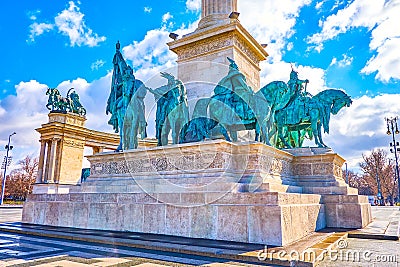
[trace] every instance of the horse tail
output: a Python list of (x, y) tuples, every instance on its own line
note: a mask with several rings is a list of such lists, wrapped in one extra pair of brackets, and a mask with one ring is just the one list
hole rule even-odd
[(195, 106), (192, 118), (207, 117), (207, 113), (208, 107), (209, 104), (212, 99), (210, 98), (202, 98), (197, 101)]

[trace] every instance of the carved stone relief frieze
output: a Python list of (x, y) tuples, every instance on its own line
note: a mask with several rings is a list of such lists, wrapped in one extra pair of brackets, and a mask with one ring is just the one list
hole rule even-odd
[(93, 176), (94, 175), (125, 174), (134, 173), (157, 172), (162, 171), (196, 170), (224, 168), (228, 166), (229, 158), (221, 153), (211, 154), (203, 154), (199, 154), (187, 155), (183, 155), (179, 157), (171, 157), (159, 156), (130, 160), (113, 161), (97, 163), (93, 164), (92, 169)]
[(77, 140), (72, 140), (66, 139), (63, 141), (63, 145), (68, 147), (81, 148), (83, 149), (85, 145), (85, 143)]
[(183, 60), (200, 56), (211, 52), (217, 50), (234, 45), (233, 44), (233, 34), (226, 34), (212, 38), (209, 38), (206, 40), (199, 41), (180, 48), (177, 52), (178, 56), (178, 60)]

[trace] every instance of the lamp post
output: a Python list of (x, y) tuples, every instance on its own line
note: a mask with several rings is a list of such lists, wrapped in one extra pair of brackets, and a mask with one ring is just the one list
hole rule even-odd
[(393, 117), (395, 118), (385, 118), (387, 125), (387, 133), (388, 135), (392, 135), (392, 139), (393, 143), (390, 143), (390, 147), (394, 147), (390, 149), (390, 153), (394, 153), (395, 157), (395, 180), (397, 180), (398, 191), (397, 196), (397, 201), (399, 204), (400, 200), (400, 185), (399, 176), (398, 155), (399, 150), (400, 152), (399, 144), (400, 143), (396, 142), (395, 135), (399, 134), (400, 132), (398, 129), (398, 125), (397, 123), (398, 117)]
[(379, 176), (379, 171), (377, 161), (376, 162), (376, 172), (377, 188), (378, 192), (377, 194), (378, 204), (379, 206), (383, 206), (384, 205), (384, 201), (383, 196), (381, 190), (381, 188)]
[(13, 146), (10, 146), (11, 138), (11, 136), (16, 134), (16, 132), (13, 132), (13, 133), (9, 135), (8, 142), (8, 143), (5, 147), (6, 151), (7, 150), (5, 159), (4, 170), (2, 185), (1, 195), (0, 200), (0, 205), (3, 205), (4, 194), (5, 190), (6, 174), (7, 170), (7, 166), (8, 166), (10, 161), (9, 160), (9, 151), (12, 150)]

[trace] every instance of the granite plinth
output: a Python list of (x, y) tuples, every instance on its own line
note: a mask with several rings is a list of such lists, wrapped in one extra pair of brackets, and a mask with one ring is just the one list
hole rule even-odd
[[(370, 208), (367, 198), (356, 195), (348, 195), (351, 190), (341, 179), (341, 165), (345, 161), (335, 153), (326, 153), (295, 156), (288, 151), (282, 151), (256, 142), (235, 144), (220, 140), (204, 142), (134, 150), (121, 153), (102, 153), (87, 157), (91, 163), (91, 176), (82, 184), (75, 186), (37, 184), (25, 204), (23, 212), (23, 222), (56, 226), (149, 233), (263, 244), (281, 246), (286, 245), (325, 227), (361, 228), (371, 221)], [(326, 188), (330, 189), (323, 192), (309, 194), (303, 192), (311, 192)]]

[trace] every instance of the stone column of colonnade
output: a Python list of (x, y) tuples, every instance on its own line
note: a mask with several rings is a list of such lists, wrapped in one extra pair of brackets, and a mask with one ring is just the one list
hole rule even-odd
[[(60, 151), (59, 144), (62, 139), (55, 138), (48, 140), (40, 140), (41, 146), (39, 158), (38, 170), (35, 182), (36, 184), (47, 183), (54, 183), (58, 182), (57, 179), (57, 158)], [(93, 146), (93, 154), (100, 153), (104, 151), (104, 146)]]
[(43, 140), (41, 140), (41, 146), (39, 158), (38, 171), (36, 179), (36, 183), (42, 183), (44, 179), (44, 175), (45, 171), (44, 167), (46, 150), (47, 142)]
[[(54, 183), (55, 181), (56, 164), (57, 150), (57, 145), (60, 140), (59, 138), (54, 138), (50, 140), (41, 140), (41, 149), (39, 159), (38, 171), (36, 181), (36, 183)], [(46, 152), (47, 149), (47, 154)]]

